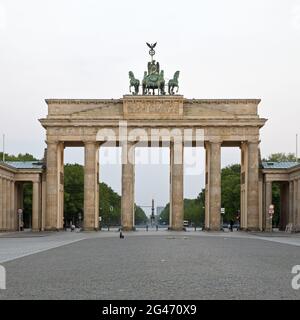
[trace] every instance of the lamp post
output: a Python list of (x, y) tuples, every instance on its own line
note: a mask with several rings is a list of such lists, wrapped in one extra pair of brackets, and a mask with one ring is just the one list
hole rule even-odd
[(104, 223), (104, 218), (102, 210), (102, 207), (100, 207), (99, 210), (99, 230), (103, 229), (102, 228), (102, 219)]
[(22, 230), (23, 226), (23, 209), (19, 208), (17, 212), (18, 214), (18, 230), (20, 231), (24, 231)]
[[(108, 212), (108, 232), (110, 229), (110, 215)], [(114, 208), (115, 207), (111, 206), (110, 205), (109, 212), (113, 212)]]
[(221, 208), (221, 228), (223, 229), (224, 218), (225, 214), (225, 208)]
[(79, 227), (81, 230), (81, 225), (82, 215), (80, 212), (78, 216), (79, 222)]
[(154, 220), (155, 222), (154, 207), (154, 199), (152, 199), (151, 212), (151, 219), (150, 217), (151, 221), (151, 225), (153, 228)]

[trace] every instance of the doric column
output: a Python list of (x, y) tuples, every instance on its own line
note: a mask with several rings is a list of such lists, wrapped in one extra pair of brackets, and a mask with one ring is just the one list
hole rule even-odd
[(242, 142), (241, 147), (241, 188), (240, 193), (241, 191), (240, 202), (240, 225), (241, 229), (247, 229), (247, 209), (248, 189), (248, 145), (246, 142)]
[(205, 225), (206, 229), (210, 230), (219, 231), (220, 227), (221, 217), (220, 218), (221, 210), (221, 142), (207, 142), (206, 145), (206, 191), (205, 220)]
[(41, 199), (41, 231), (43, 231), (45, 230), (45, 226), (46, 208), (46, 177), (45, 173), (43, 173), (41, 179), (42, 179), (41, 186), (42, 189), (40, 193)]
[(170, 229), (178, 231), (183, 230), (184, 206), (184, 193), (183, 191), (184, 177), (183, 149), (184, 150), (182, 141), (180, 142), (171, 142), (170, 143)]
[(59, 189), (59, 193), (58, 197), (59, 197), (58, 201), (59, 205), (59, 210), (57, 220), (57, 229), (63, 229), (64, 209), (64, 143), (60, 142), (58, 146), (58, 173)]
[(263, 177), (262, 173), (259, 173), (259, 229), (262, 230), (264, 229), (264, 206), (263, 189)]
[(293, 206), (294, 190), (294, 185), (293, 181), (289, 181), (289, 208), (288, 219), (288, 223), (290, 223), (294, 224), (293, 213)]
[(12, 210), (11, 205), (11, 200), (12, 196), (11, 191), (11, 182), (10, 180), (6, 180), (6, 228), (5, 228), (8, 232), (10, 229), (11, 211)]
[(264, 213), (265, 219), (265, 231), (269, 232), (272, 231), (272, 219), (270, 219), (269, 212), (269, 207), (272, 203), (272, 182), (266, 182), (265, 185), (265, 215)]
[(38, 231), (40, 230), (39, 215), (39, 196), (40, 198), (39, 191), (39, 182), (33, 182), (33, 186), (32, 205), (32, 230), (34, 231)]
[(293, 222), (295, 226), (297, 223), (297, 215), (298, 199), (298, 182), (297, 180), (293, 180), (294, 191), (293, 204)]
[[(16, 202), (15, 200), (16, 206), (16, 211), (18, 211), (18, 209), (23, 209), (23, 201), (24, 193), (23, 182), (17, 182), (16, 185)], [(16, 215), (16, 230), (20, 230), (19, 229), (20, 218), (19, 215)]]
[(85, 144), (85, 156), (84, 179), (84, 230), (98, 230), (99, 226), (99, 200), (98, 196), (99, 192), (98, 159), (98, 154), (99, 148), (97, 143), (93, 141), (86, 141)]
[(47, 142), (47, 162), (46, 181), (47, 185), (46, 190), (46, 221), (45, 230), (57, 230), (59, 210), (60, 210), (59, 199), (59, 189), (60, 182), (58, 162), (58, 142)]
[(10, 227), (11, 211), (11, 197), (12, 199), (11, 190), (11, 182), (8, 178), (6, 181), (6, 187), (5, 185), (6, 191), (6, 217), (5, 230), (10, 231)]
[(15, 184), (13, 180), (11, 180), (10, 183), (10, 194), (11, 192), (10, 201), (10, 209), (9, 224), (9, 228), (11, 231), (15, 231), (16, 229), (15, 223), (16, 213), (17, 211), (15, 207)]
[(4, 194), (3, 185), (3, 180), (1, 176), (0, 179), (0, 230), (3, 230), (4, 229), (3, 224), (3, 217), (4, 213), (3, 208), (4, 208), (3, 203), (3, 192)]
[(280, 187), (280, 221), (279, 225), (281, 230), (285, 230), (286, 227), (289, 221), (289, 184), (286, 182), (281, 182)]
[(7, 179), (5, 178), (3, 178), (3, 182), (2, 189), (3, 192), (2, 197), (2, 230), (6, 230), (7, 211)]
[(259, 230), (259, 147), (258, 149), (259, 141), (253, 142), (248, 142), (248, 188), (247, 192), (248, 196), (247, 203), (247, 229), (252, 230)]
[(300, 223), (300, 179), (296, 180), (297, 182), (297, 190), (298, 194), (297, 199), (297, 206), (295, 220), (295, 222), (299, 227)]
[(130, 231), (134, 229), (134, 196), (135, 174), (135, 150), (134, 143), (129, 141), (122, 144), (122, 187), (121, 210), (121, 221), (122, 229), (126, 231)]

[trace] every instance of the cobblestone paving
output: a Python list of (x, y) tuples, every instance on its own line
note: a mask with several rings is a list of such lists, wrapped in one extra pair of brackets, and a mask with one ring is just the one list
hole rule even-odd
[(96, 233), (70, 233), (66, 232), (50, 234), (43, 237), (13, 238), (0, 238), (0, 260), (7, 273), (7, 290), (0, 290), (0, 299), (204, 299), (300, 299), (300, 290), (293, 290), (291, 286), (292, 275), (291, 270), (294, 265), (300, 265), (300, 251), (298, 245), (299, 238), (287, 238), (295, 243), (286, 244), (274, 241), (286, 241), (287, 239), (278, 237), (273, 241), (265, 236), (242, 233), (219, 233), (189, 232), (175, 233), (160, 231), (139, 231), (125, 235), (125, 239), (119, 239), (117, 231)]

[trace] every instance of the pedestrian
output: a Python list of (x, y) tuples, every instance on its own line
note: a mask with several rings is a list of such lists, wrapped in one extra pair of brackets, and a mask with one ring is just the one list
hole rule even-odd
[(146, 224), (146, 231), (148, 231), (148, 224)]
[(230, 223), (230, 231), (233, 232), (233, 226), (234, 222), (231, 218)]
[(158, 231), (158, 224), (156, 224), (156, 231)]

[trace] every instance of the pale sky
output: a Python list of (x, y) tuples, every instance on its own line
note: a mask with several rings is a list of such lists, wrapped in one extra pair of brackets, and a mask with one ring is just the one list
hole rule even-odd
[[(6, 151), (13, 154), (29, 152), (40, 158), (43, 154), (45, 133), (37, 119), (47, 116), (47, 110), (44, 98), (119, 98), (128, 92), (128, 71), (132, 70), (141, 79), (148, 60), (148, 49), (144, 42), (158, 42), (156, 49), (156, 58), (164, 69), (166, 78), (171, 78), (176, 70), (180, 70), (180, 93), (189, 98), (262, 98), (259, 110), (260, 116), (270, 119), (261, 131), (261, 150), (263, 157), (275, 152), (295, 152), (295, 135), (300, 132), (299, 118), (300, 98), (300, 0), (225, 0), (152, 1), (131, 0), (124, 1), (68, 0), (0, 0), (0, 134), (6, 134)], [(168, 165), (158, 166), (137, 167), (136, 178), (136, 201), (141, 204), (150, 204), (152, 195), (159, 206), (168, 202)], [(120, 193), (120, 166), (101, 166), (101, 178)], [(195, 197), (203, 186), (203, 174), (185, 177), (185, 197)], [(238, 151), (230, 149), (222, 152), (222, 166), (240, 161)], [(66, 162), (82, 162), (83, 150), (66, 150)], [(203, 149), (199, 154), (199, 161), (203, 164)]]

